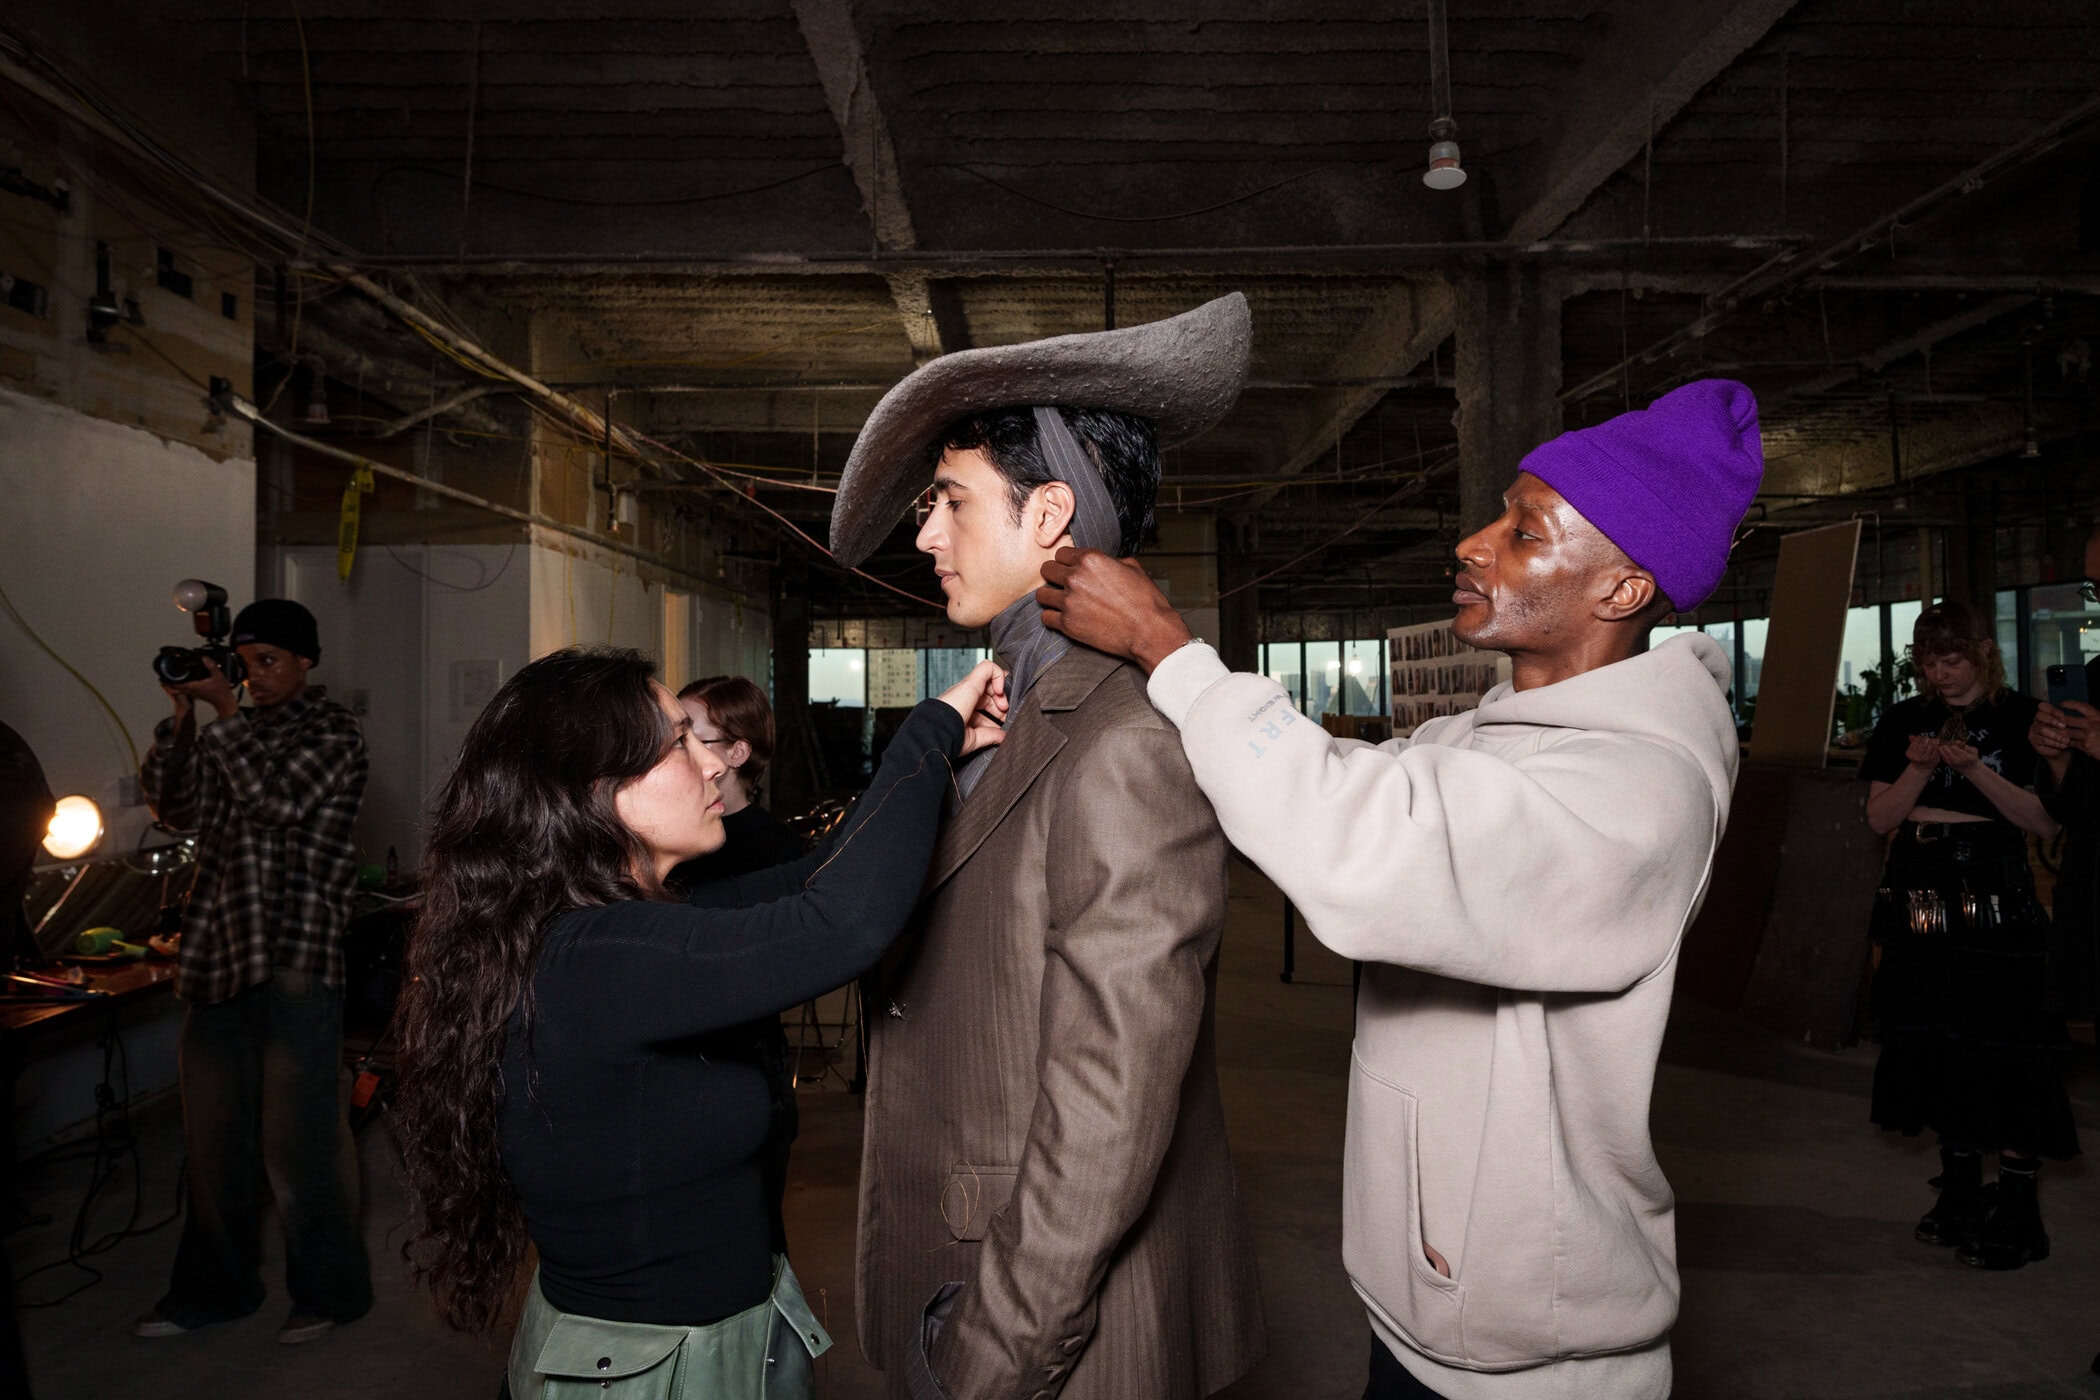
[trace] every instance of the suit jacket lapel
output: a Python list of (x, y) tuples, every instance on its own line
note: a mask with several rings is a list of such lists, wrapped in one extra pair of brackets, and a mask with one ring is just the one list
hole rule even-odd
[(1065, 735), (1042, 717), (1036, 695), (1032, 693), (1019, 714), (1009, 723), (1008, 736), (971, 793), (941, 834), (925, 887), (930, 892), (951, 877), (991, 834), (1065, 743)]
[(929, 893), (954, 875), (1001, 823), (1065, 744), (1067, 735), (1045, 714), (1076, 708), (1121, 662), (1090, 649), (1076, 646), (1037, 681), (1019, 713), (1009, 722), (1008, 736), (968, 799), (964, 801), (939, 838), (925, 888)]

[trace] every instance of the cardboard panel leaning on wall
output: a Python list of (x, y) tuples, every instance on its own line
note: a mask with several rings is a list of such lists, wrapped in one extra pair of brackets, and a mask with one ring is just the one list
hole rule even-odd
[(1825, 765), (1833, 718), (1846, 615), (1852, 600), (1860, 521), (1789, 534), (1782, 540), (1773, 591), (1750, 755), (1753, 762), (1818, 770)]
[[(192, 575), (219, 583), (237, 603), (254, 595), (255, 464), (244, 456), (217, 460), (196, 448), (78, 413), (52, 403), (0, 390), (0, 494), (9, 504), (0, 517), (0, 581), (16, 608), (54, 650), (102, 691), (143, 753), (154, 724), (171, 710), (149, 667), (159, 646), (194, 644), (189, 617), (171, 604), (172, 586)], [(84, 792), (102, 803), (115, 840), (135, 840), (147, 819), (143, 808), (119, 809), (120, 783), (131, 775), (125, 743), (89, 693), (6, 616), (0, 616), (0, 717), (21, 732), (36, 751), (56, 792)]]

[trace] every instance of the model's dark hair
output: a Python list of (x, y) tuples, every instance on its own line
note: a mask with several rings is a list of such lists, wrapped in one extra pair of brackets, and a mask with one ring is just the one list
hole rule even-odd
[(528, 1245), (519, 1200), (499, 1158), (499, 1114), (505, 1092), (529, 1092), (529, 1085), (504, 1084), (501, 1069), (508, 1023), (521, 1008), (530, 1027), (530, 975), (548, 923), (565, 910), (657, 895), (647, 846), (618, 818), (613, 799), (622, 784), (649, 771), (665, 754), (672, 733), (651, 684), (653, 663), (636, 650), (571, 648), (530, 663), (503, 685), (474, 723), (436, 804), (423, 870), (423, 904), (409, 944), (399, 1018), (398, 1132), (416, 1217), (404, 1251), (419, 1282), (433, 1289), (446, 1322), (469, 1332), (487, 1332), (500, 1320)]
[(702, 678), (689, 683), (677, 693), (680, 701), (691, 700), (703, 706), (716, 727), (729, 739), (748, 744), (751, 757), (735, 771), (747, 796), (755, 797), (776, 746), (774, 713), (763, 690), (748, 678), (727, 675)]
[[(1134, 555), (1156, 530), (1155, 501), (1163, 469), (1151, 420), (1111, 410), (1066, 407), (1057, 410), (1099, 469), (1119, 521), (1119, 555)], [(1032, 407), (1014, 407), (970, 415), (950, 424), (930, 448), (929, 463), (935, 463), (948, 450), (982, 450), (1006, 481), (1013, 518), (1017, 522), (1032, 491), (1055, 478), (1046, 468)]]

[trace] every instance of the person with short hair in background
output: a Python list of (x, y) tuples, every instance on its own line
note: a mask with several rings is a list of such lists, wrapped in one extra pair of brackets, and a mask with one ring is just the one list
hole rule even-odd
[[(2040, 1159), (2076, 1156), (2080, 1147), (2057, 1055), (2067, 1040), (2048, 996), (2048, 918), (2036, 898), (2028, 857), (2028, 836), (2052, 837), (2059, 828), (2034, 790), (2039, 762), (2029, 737), (2037, 702), (2008, 686), (1991, 619), (1970, 604), (1950, 599), (1925, 609), (1915, 623), (1912, 648), (1921, 694), (1890, 707), (1874, 731), (1859, 777), (1871, 784), (1866, 816), (1875, 832), (1893, 836), (1871, 931), (1881, 951), (1871, 994), (1882, 1050), (1876, 1066), (1870, 1118), (1879, 1126), (1911, 1135), (1929, 1127), (1940, 1136), (1939, 1198), (1915, 1228), (1921, 1242), (1958, 1248), (1961, 1261), (1988, 1269), (2015, 1269), (2050, 1253), (2036, 1196)], [(1998, 1191), (1993, 1205), (1983, 1192), (1981, 1152), (1999, 1150)]]
[[(748, 678), (718, 675), (692, 681), (678, 692), (679, 703), (692, 722), (692, 738), (726, 767), (717, 783), (725, 842), (719, 849), (680, 863), (664, 881), (673, 891), (686, 892), (787, 863), (804, 855), (803, 842), (758, 801), (762, 779), (776, 746), (774, 714), (764, 692)], [(760, 1156), (762, 1184), (776, 1254), (788, 1255), (784, 1213), (787, 1166), (792, 1145), (799, 1134), (799, 1111), (795, 1096), (796, 1063), (778, 1012), (754, 1020), (734, 1033), (747, 1039), (762, 1067), (772, 1105), (773, 1123)]]
[(695, 740), (718, 754), (728, 769), (720, 784), (726, 841), (720, 849), (682, 864), (672, 872), (667, 883), (680, 890), (770, 867), (800, 857), (804, 847), (794, 833), (760, 802), (762, 780), (772, 757), (776, 742), (774, 713), (763, 690), (748, 678), (724, 675), (696, 679), (678, 691), (678, 699), (693, 720)]
[[(287, 1345), (308, 1341), (364, 1314), (373, 1303), (369, 1261), (361, 1229), (357, 1158), (342, 1104), (343, 942), (356, 882), (353, 830), (367, 778), (367, 750), (355, 716), (306, 682), (321, 653), (314, 615), (293, 600), (251, 602), (235, 618), (229, 641), (246, 665), (247, 709), (236, 686), (207, 657), (208, 679), (164, 687), (175, 712), (159, 724), (141, 776), (145, 796), (164, 826), (197, 833), (197, 871), (184, 922), (176, 991), (189, 1004), (179, 1049), (189, 1203), (168, 1293), (133, 1326), (140, 1337), (168, 1337), (248, 1315), (261, 1305), (259, 1187), (266, 1174), (283, 1223), (290, 1312), (277, 1337)], [(199, 700), (217, 713), (207, 728), (196, 725)]]

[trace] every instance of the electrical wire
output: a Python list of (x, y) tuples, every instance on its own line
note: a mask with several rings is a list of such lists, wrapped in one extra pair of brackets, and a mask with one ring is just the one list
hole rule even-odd
[(130, 771), (136, 773), (140, 766), (138, 751), (129, 731), (110, 703), (98, 688), (83, 674), (49, 645), (14, 605), (4, 586), (0, 586), (0, 605), (29, 638), (49, 657), (84, 687), (101, 706), (122, 739), (130, 759)]
[(493, 576), (488, 575), (485, 566), (475, 560), (483, 575), (482, 580), (471, 586), (454, 584), (436, 577), (408, 563), (391, 545), (385, 546), (386, 551), (396, 564), (417, 577), (437, 586), (462, 593), (472, 593), (482, 591), (493, 586), (502, 578), (509, 568), (518, 546), (514, 544), (509, 547), (505, 559)]
[[(805, 531), (785, 514), (731, 486), (704, 460), (679, 451), (636, 430), (633, 435), (637, 440), (690, 464), (720, 481), (731, 494), (748, 502), (778, 521), (797, 537), (828, 559), (838, 562), (832, 551)], [(901, 597), (945, 612), (945, 604), (910, 592), (858, 568), (847, 568), (849, 572)]]
[[(1428, 472), (1434, 468), (1425, 468), (1422, 474), (1403, 484), (1386, 498), (1366, 511), (1348, 526), (1278, 567), (1245, 582), (1219, 592), (1213, 602), (1217, 602), (1279, 576), (1356, 532), (1382, 511), (1426, 487)], [(1446, 460), (1456, 460), (1455, 452)]]
[[(166, 1215), (142, 1227), (138, 1222), (144, 1211), (144, 1176), (137, 1135), (131, 1123), (128, 1057), (123, 1038), (113, 1019), (103, 1035), (103, 1075), (95, 1091), (94, 1141), (89, 1180), (70, 1229), (66, 1256), (31, 1269), (11, 1280), (14, 1291), (30, 1280), (62, 1268), (71, 1268), (89, 1275), (85, 1280), (56, 1297), (13, 1304), (19, 1311), (56, 1307), (103, 1281), (105, 1274), (85, 1261), (111, 1251), (125, 1240), (159, 1231), (180, 1216), (184, 1207), (186, 1160), (177, 1173), (175, 1203)], [(130, 1212), (124, 1225), (91, 1240), (86, 1236), (95, 1202), (128, 1158), (132, 1168), (133, 1190)]]
[[(310, 53), (299, 0), (290, 0), (299, 44), (307, 133), (307, 184), (304, 216), (294, 261), (303, 261), (311, 238), (317, 186), (317, 142)], [(302, 287), (295, 294), (294, 307), (287, 345), (283, 355), (287, 370), (261, 408), (265, 417), (273, 409), (293, 377), (290, 371), (296, 367), (306, 297)]]

